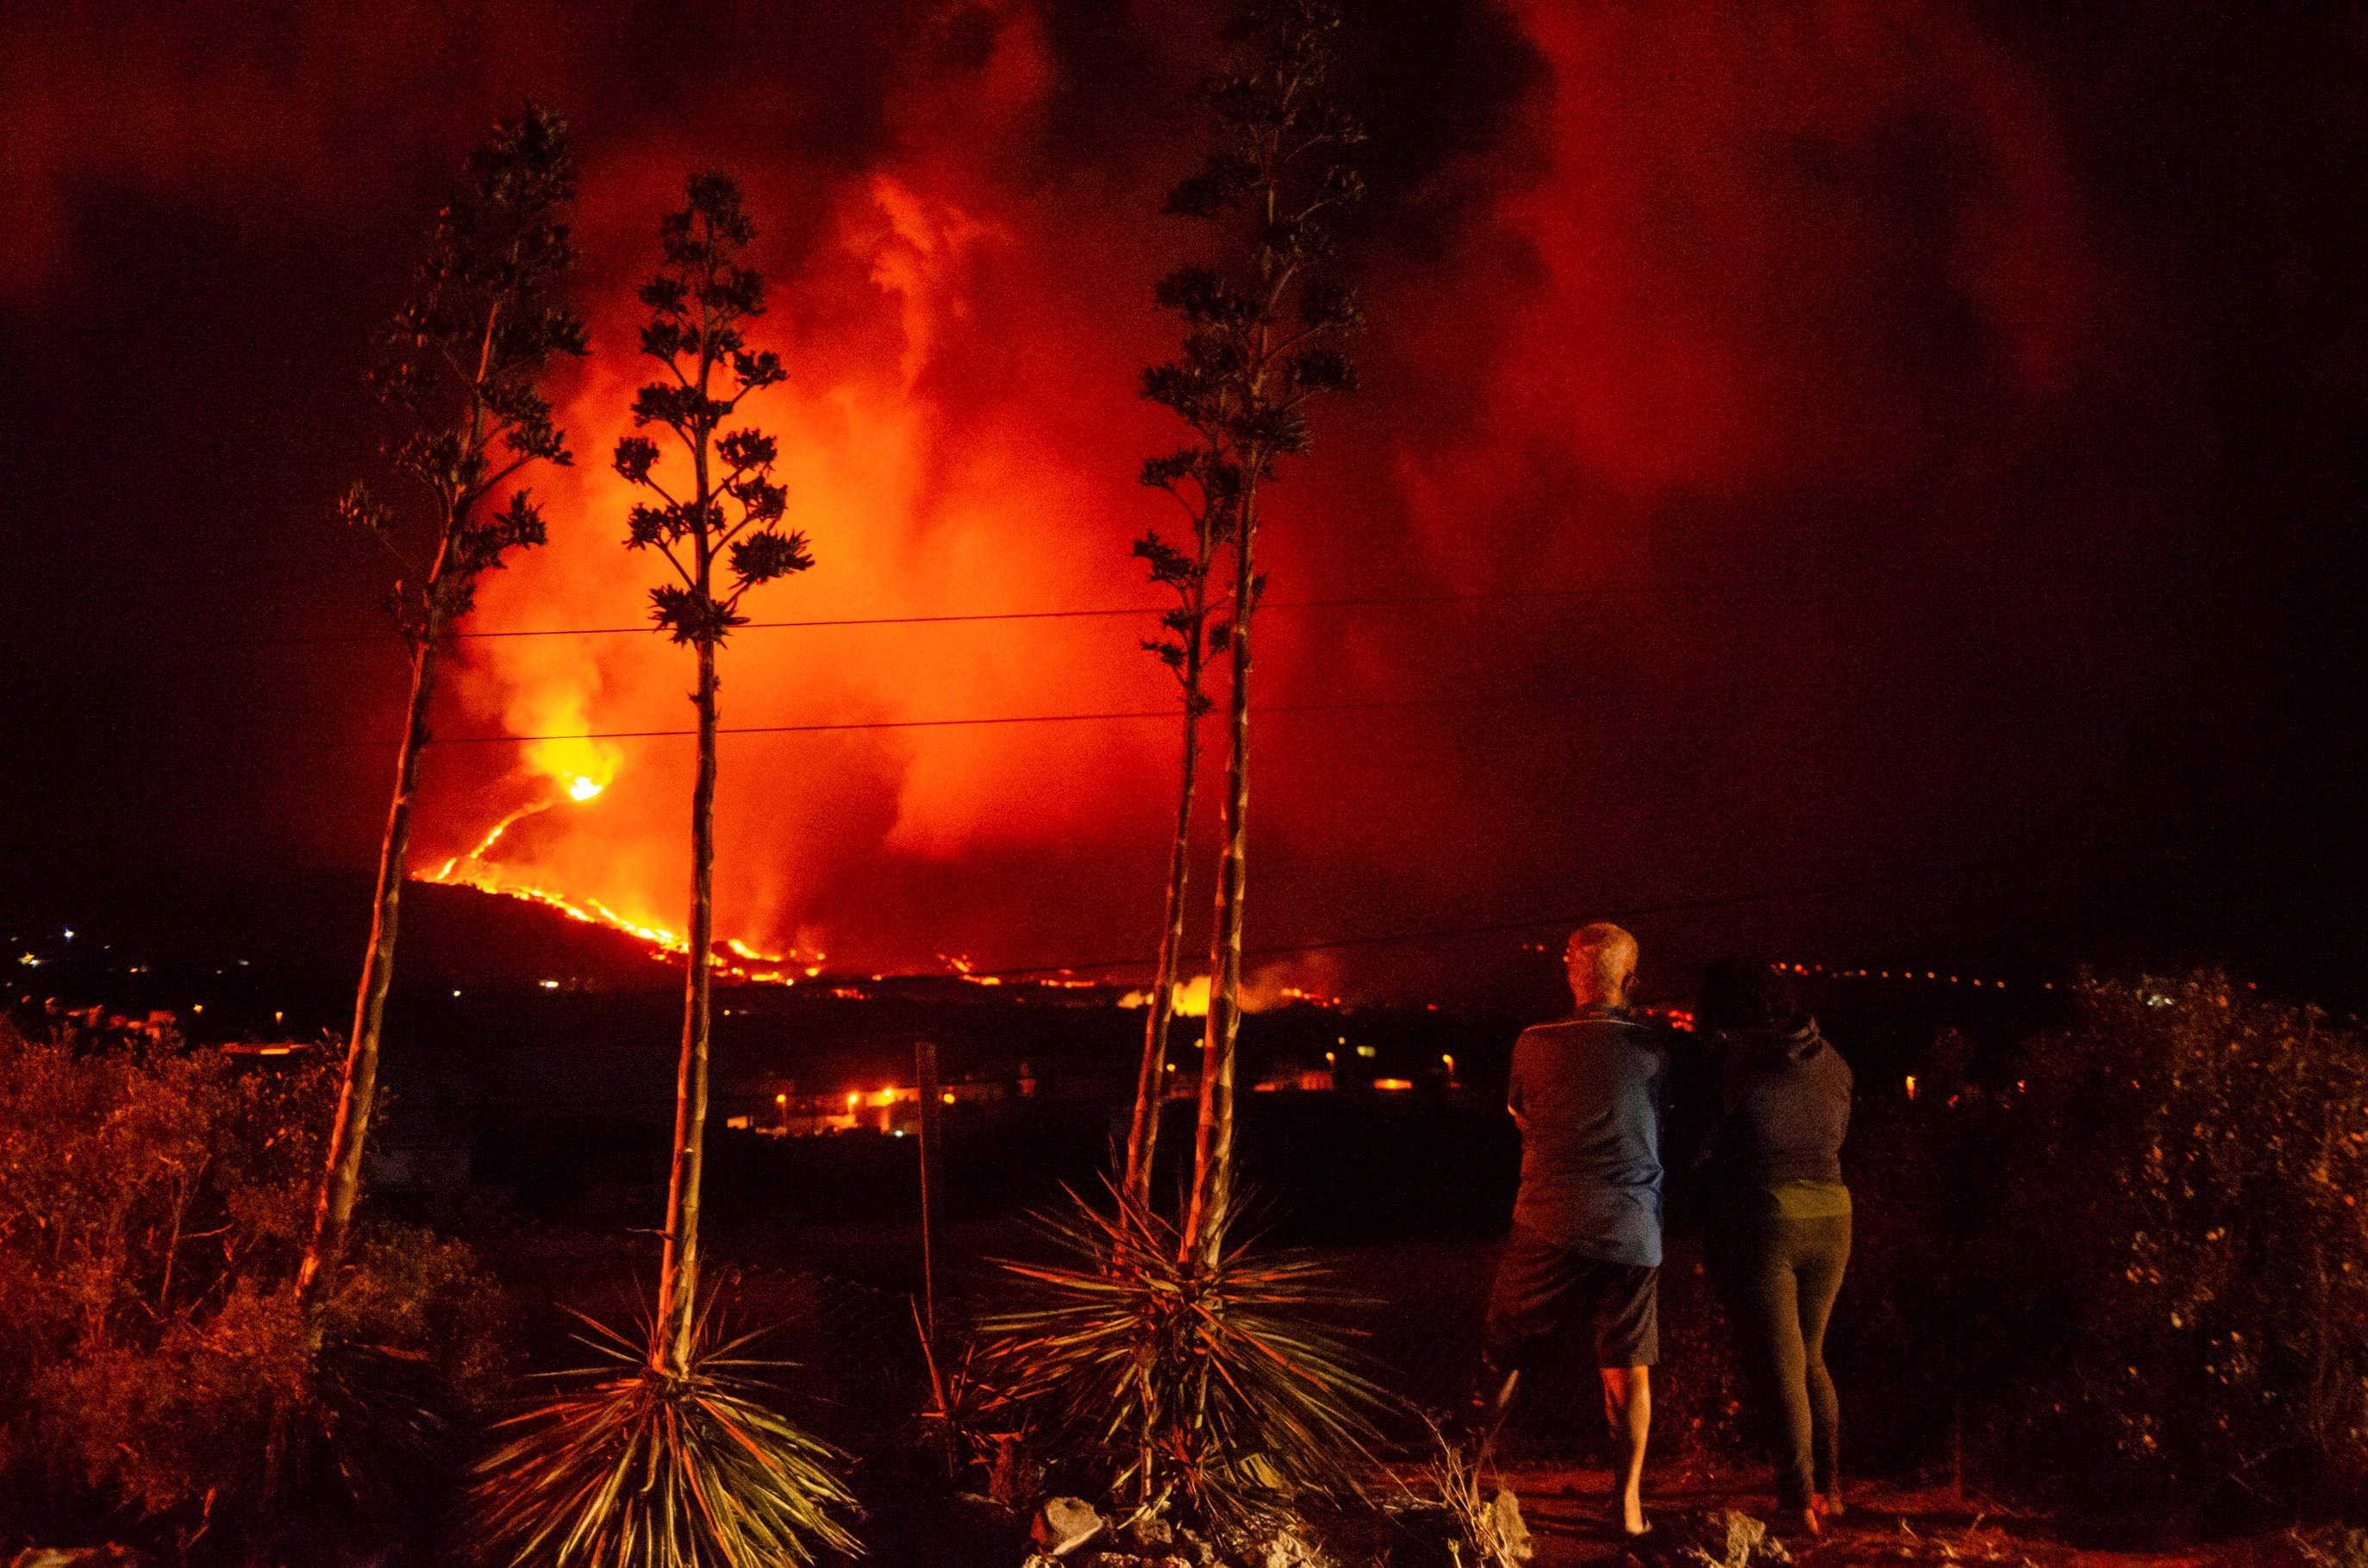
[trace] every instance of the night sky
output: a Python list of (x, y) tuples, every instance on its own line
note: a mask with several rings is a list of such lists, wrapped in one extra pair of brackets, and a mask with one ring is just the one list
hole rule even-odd
[[(1257, 679), (1257, 726), (1249, 944), (1269, 953), (1259, 983), (1448, 1001), (1503, 994), (1567, 919), (1628, 915), (1663, 990), (1714, 951), (2008, 974), (2214, 961), (2331, 1002), (2363, 990), (2361, 531), (2368, 464), (2368, 9), (2192, 5), (1453, 5), (1354, 2), (1345, 94), (1372, 132), (1347, 257), (1372, 317), (1359, 393), (1320, 410), (1316, 449), (1274, 493)], [(792, 521), (813, 536), (817, 569), (750, 600), (758, 619), (872, 619), (1156, 604), (1126, 547), (1161, 512), (1133, 473), (1178, 435), (1133, 379), (1172, 343), (1149, 288), (1198, 238), (1157, 206), (1202, 143), (1192, 88), (1212, 45), (1195, 6), (93, 6), (0, 19), (0, 542), (1, 891), (13, 909), (76, 911), (170, 879), (237, 899), (374, 857), (404, 688), (380, 559), (328, 517), (383, 432), (363, 383), (370, 350), (465, 149), (530, 94), (571, 117), (583, 168), (576, 292), (596, 351), (556, 389), (579, 465), (539, 479), (552, 540), (485, 587), (478, 631), (632, 627), (648, 581), (606, 462), (635, 381), (632, 288), (692, 167), (725, 167), (746, 184), (790, 383), (750, 413), (782, 436)], [(720, 929), (869, 967), (1022, 966), (1127, 958), (1154, 946), (1176, 739), (1169, 722), (1112, 722), (727, 736), (718, 818)], [(746, 630), (724, 653), (724, 724), (864, 724), (1158, 709), (1148, 617)], [(690, 747), (661, 737), (557, 755), (472, 741), (430, 755), (417, 863), (440, 863), (580, 764), (609, 787), (520, 819), (499, 874), (678, 923)], [(438, 722), (453, 738), (681, 727), (688, 657), (637, 631), (470, 642)]]

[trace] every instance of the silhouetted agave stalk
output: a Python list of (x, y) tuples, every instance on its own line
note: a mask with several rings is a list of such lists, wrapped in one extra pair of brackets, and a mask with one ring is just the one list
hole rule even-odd
[(1178, 679), (1183, 723), (1176, 825), (1170, 850), (1160, 945), (1146, 1009), (1145, 1033), (1120, 1188), (1126, 1200), (1146, 1208), (1151, 1201), (1151, 1175), (1165, 1091), (1166, 1057), (1183, 943), (1191, 824), (1201, 748), (1201, 722), (1212, 706), (1203, 687), (1211, 646), (1207, 592), (1210, 569), (1231, 484), (1231, 468), (1212, 447), (1204, 444), (1145, 461), (1141, 483), (1172, 494), (1185, 510), (1192, 530), (1192, 550), (1179, 550), (1151, 530), (1134, 543), (1133, 553), (1148, 563), (1151, 579), (1175, 592), (1178, 603), (1160, 618), (1164, 635), (1142, 645), (1168, 667)]
[(1186, 325), (1179, 358), (1144, 372), (1144, 395), (1176, 411), (1198, 443), (1181, 455), (1219, 485), (1217, 504), (1207, 511), (1213, 542), (1225, 550), (1232, 571), (1223, 637), (1231, 675), (1226, 781), (1191, 1189), (1179, 1245), (1212, 1267), (1224, 1249), (1223, 1221), (1230, 1212), (1235, 1045), (1239, 1026), (1246, 868), (1252, 620), (1263, 585), (1254, 562), (1263, 490), (1282, 459), (1305, 453), (1311, 444), (1310, 400), (1354, 387), (1353, 367), (1338, 347), (1361, 320), (1353, 294), (1326, 279), (1338, 214), (1362, 196), (1360, 177), (1336, 157), (1363, 136), (1329, 97), (1327, 79), (1337, 61), (1339, 17), (1332, 0), (1248, 0), (1226, 31), (1237, 58), (1203, 87), (1218, 131), (1202, 168), (1172, 189), (1167, 210), (1225, 225), (1230, 240), (1219, 265), (1181, 267), (1159, 281), (1156, 300)]
[(501, 1562), (566, 1568), (754, 1568), (857, 1549), (836, 1515), (852, 1501), (831, 1468), (835, 1455), (775, 1413), (740, 1339), (716, 1344), (711, 1307), (699, 1306), (700, 1210), (708, 1085), (718, 653), (749, 589), (811, 566), (803, 535), (780, 530), (786, 495), (770, 479), (776, 442), (755, 428), (721, 429), (746, 395), (784, 379), (777, 355), (747, 349), (741, 324), (763, 311), (763, 279), (738, 261), (755, 233), (735, 185), (723, 175), (700, 174), (690, 178), (687, 206), (661, 224), (665, 266), (640, 291), (652, 315), (642, 335), (644, 353), (665, 364), (667, 378), (641, 388), (632, 410), (636, 426), (670, 430), (689, 463), (688, 478), (660, 477), (658, 444), (638, 434), (620, 439), (613, 460), (620, 474), (660, 501), (632, 508), (628, 548), (656, 550), (676, 579), (652, 591), (654, 620), (697, 653), (698, 768), (692, 800), (692, 890), (683, 1026), (659, 1291), (644, 1345), (596, 1324), (591, 1345), (611, 1364), (560, 1377), (555, 1398), (503, 1424), (507, 1440), (480, 1465), (477, 1491), (484, 1540)]
[(395, 505), (356, 484), (339, 505), (340, 520), (367, 530), (389, 551), (401, 573), (390, 601), (411, 661), (410, 691), (337, 1109), (298, 1283), (314, 1326), (344, 1250), (372, 1111), (385, 1005), (391, 986), (419, 759), (427, 745), (438, 655), (452, 627), (470, 611), (479, 576), (502, 566), (507, 551), (541, 544), (546, 528), (539, 508), (521, 486), (498, 511), (491, 504), (501, 488), (534, 461), (564, 466), (572, 460), (539, 382), (552, 355), (586, 353), (583, 323), (553, 298), (575, 254), (564, 216), (576, 187), (564, 120), (532, 104), (471, 157), (469, 191), (441, 210), (409, 301), (379, 342), (386, 356), (373, 388), (404, 419), (404, 436), (390, 455), (405, 485)]
[(737, 606), (755, 586), (807, 570), (813, 563), (803, 534), (780, 530), (787, 495), (770, 478), (778, 443), (757, 428), (723, 429), (747, 396), (785, 379), (778, 355), (747, 348), (742, 326), (764, 310), (764, 281), (739, 259), (757, 233), (734, 181), (719, 173), (692, 176), (686, 207), (661, 222), (664, 266), (640, 290), (652, 317), (642, 332), (643, 353), (665, 365), (666, 378), (640, 388), (632, 410), (635, 426), (669, 431), (689, 464), (687, 477), (660, 476), (658, 443), (640, 434), (620, 438), (613, 458), (619, 474), (659, 502), (632, 507), (627, 547), (656, 551), (676, 579), (652, 590), (652, 618), (661, 631), (696, 652), (698, 748), (691, 814), (692, 870), (685, 999), (662, 1264), (651, 1358), (655, 1368), (679, 1370), (689, 1344), (700, 1267), (700, 1227), (712, 1010), (713, 805), (717, 769), (718, 652), (732, 629), (746, 622)]

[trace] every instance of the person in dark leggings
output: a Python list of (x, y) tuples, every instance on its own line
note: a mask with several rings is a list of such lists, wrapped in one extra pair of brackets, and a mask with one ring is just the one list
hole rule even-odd
[(1728, 959), (1712, 967), (1699, 1000), (1698, 1027), (1709, 1040), (1695, 1165), (1708, 1176), (1710, 1260), (1739, 1335), (1756, 1410), (1773, 1462), (1780, 1523), (1816, 1535), (1822, 1517), (1839, 1517), (1838, 1395), (1824, 1359), (1824, 1338), (1851, 1245), (1851, 1200), (1839, 1162), (1851, 1106), (1852, 1074), (1802, 1008), (1781, 973), (1767, 965)]

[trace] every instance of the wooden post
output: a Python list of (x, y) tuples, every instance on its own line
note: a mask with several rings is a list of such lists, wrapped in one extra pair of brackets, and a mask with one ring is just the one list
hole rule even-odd
[(940, 1097), (936, 1043), (923, 1040), (916, 1044), (918, 1117), (921, 1246), (924, 1278), (925, 1332), (933, 1347), (935, 1340), (934, 1284), (931, 1199), (938, 1175)]

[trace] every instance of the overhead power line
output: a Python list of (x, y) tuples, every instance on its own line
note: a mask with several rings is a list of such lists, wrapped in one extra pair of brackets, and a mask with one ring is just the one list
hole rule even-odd
[[(1433, 694), (1402, 698), (1252, 705), (1252, 714), (1302, 714), (1468, 707), (1580, 707), (1614, 700), (1686, 698), (1810, 689), (1806, 685), (1737, 682), (1681, 688), (1605, 688), (1583, 693), (1526, 692), (1466, 695)], [(760, 725), (718, 725), (718, 735), (762, 735), (1180, 720), (1180, 704), (1154, 709), (1055, 713), (825, 722)], [(434, 735), (432, 745), (484, 745), (576, 740), (608, 741), (693, 738), (700, 733), (693, 727), (643, 730), (564, 732), (530, 734)], [(334, 742), (295, 743), (293, 749), (352, 749), (389, 747), (399, 744), (399, 738), (374, 737)]]
[[(1666, 595), (1688, 597), (1754, 592), (1775, 585), (1640, 585), (1482, 591), (1452, 594), (1259, 600), (1258, 610), (1416, 607), (1486, 602)], [(834, 618), (746, 622), (740, 630), (779, 630), (898, 626), (1040, 620), (1158, 617), (1175, 607), (1156, 605), (906, 616)], [(472, 639), (647, 633), (655, 629), (650, 623), (629, 626), (563, 629), (468, 631), (453, 635)], [(1212, 609), (1212, 619), (1222, 619), (1224, 611)]]
[[(1814, 883), (1796, 884), (1676, 900), (1588, 908), (1532, 918), (1325, 938), (1303, 942), (1245, 947), (1245, 956), (1269, 957), (1573, 926), (1590, 920), (1626, 920), (1661, 915), (1823, 896), (2050, 864), (2113, 858), (2178, 846), (2207, 835), (2203, 830), (2180, 835)], [(973, 978), (1008, 978), (1141, 968), (1156, 962), (1149, 954), (1131, 958), (972, 971)]]
[[(1775, 581), (1725, 584), (1637, 584), (1477, 591), (1460, 593), (1259, 600), (1258, 610), (1426, 607), (1461, 604), (1598, 597), (1705, 597), (1797, 591), (1802, 585)], [(1174, 606), (1141, 605), (922, 615), (828, 618), (745, 621), (736, 631), (803, 630), (1156, 617), (1165, 614)], [(483, 641), (553, 637), (650, 634), (658, 629), (647, 621), (631, 625), (464, 631), (447, 633), (451, 641)], [(275, 646), (397, 642), (393, 631), (382, 631), (242, 639), (246, 645)]]
[(1965, 936), (1946, 944), (1911, 951), (1894, 964), (1928, 964), (1971, 952), (1993, 954), (2024, 951), (2063, 936), (2139, 926), (2207, 910), (2242, 907), (2268, 899), (2347, 882), (2356, 882), (2362, 873), (2358, 864), (2340, 864), (2294, 878), (2245, 887), (2200, 890), (2175, 901), (2034, 925), (2022, 925), (2008, 935)]

